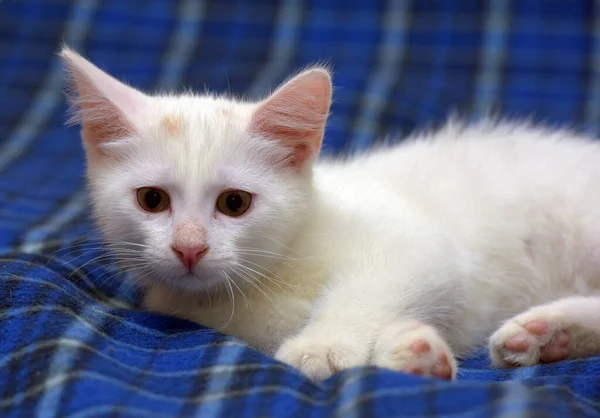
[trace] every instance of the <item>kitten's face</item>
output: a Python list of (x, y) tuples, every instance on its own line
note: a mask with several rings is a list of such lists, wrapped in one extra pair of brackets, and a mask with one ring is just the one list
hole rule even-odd
[[(231, 277), (248, 275), (248, 268), (266, 273), (252, 263), (262, 265), (270, 259), (267, 252), (281, 253), (300, 221), (310, 196), (310, 183), (307, 177), (290, 172), (276, 170), (269, 160), (269, 144), (252, 141), (244, 130), (248, 123), (247, 106), (233, 106), (208, 99), (190, 98), (181, 101), (189, 111), (183, 116), (160, 109), (141, 140), (115, 144), (113, 150), (123, 156), (110, 165), (92, 164), (89, 175), (96, 213), (103, 231), (110, 242), (131, 243), (120, 255), (132, 265), (142, 264), (140, 271), (147, 279), (167, 281), (170, 285), (191, 289), (202, 288)], [(207, 248), (196, 265), (187, 267), (176, 250), (184, 251), (185, 241), (176, 249), (172, 248), (186, 239), (201, 252)], [(173, 118), (177, 119), (177, 128), (165, 129), (164, 123)]]
[(67, 50), (62, 53), (69, 66), (77, 93), (75, 101), (83, 127), (83, 137), (88, 159), (88, 175), (95, 214), (109, 244), (121, 261), (124, 269), (133, 269), (144, 283), (160, 282), (169, 286), (192, 291), (205, 289), (234, 280), (234, 287), (250, 280), (258, 280), (285, 250), (304, 218), (312, 196), (310, 164), (318, 152), (330, 98), (329, 76), (321, 70), (306, 72), (287, 83), (268, 99), (260, 103), (245, 103), (210, 97), (148, 97), (114, 80), (80, 57)]

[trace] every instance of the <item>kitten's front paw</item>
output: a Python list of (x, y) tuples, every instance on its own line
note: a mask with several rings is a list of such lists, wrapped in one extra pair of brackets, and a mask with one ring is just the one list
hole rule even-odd
[(428, 377), (436, 377), (442, 379), (455, 379), (457, 372), (457, 363), (449, 346), (433, 327), (414, 321), (402, 321), (387, 328), (382, 334), (375, 347), (373, 363), (377, 366), (412, 374), (416, 374)]
[(283, 343), (275, 355), (276, 359), (295, 367), (313, 380), (317, 381), (324, 380), (340, 370), (367, 364), (367, 344), (334, 336), (327, 334), (302, 334)]
[(509, 320), (491, 336), (489, 344), (490, 356), (494, 365), (500, 367), (530, 366), (542, 362), (552, 362), (566, 359), (570, 353), (571, 336), (561, 318), (561, 312), (549, 307), (538, 307), (530, 310)]

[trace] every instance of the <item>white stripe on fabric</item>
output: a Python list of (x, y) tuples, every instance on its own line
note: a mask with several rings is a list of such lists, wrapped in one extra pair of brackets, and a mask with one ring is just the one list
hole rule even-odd
[(87, 206), (88, 197), (86, 191), (80, 190), (73, 195), (66, 204), (56, 208), (52, 216), (41, 225), (28, 231), (18, 251), (29, 253), (35, 253), (39, 251), (44, 247), (44, 243), (43, 239), (52, 233), (60, 231), (64, 227), (72, 220), (78, 216)]
[[(247, 344), (233, 338), (225, 341), (206, 343), (184, 348), (165, 349), (157, 350), (139, 346), (115, 339), (98, 328), (95, 325), (73, 311), (63, 306), (53, 306), (36, 305), (23, 308), (17, 308), (5, 309), (0, 311), (0, 319), (9, 318), (20, 316), (28, 317), (33, 313), (44, 312), (59, 313), (69, 317), (75, 322), (79, 323), (90, 330), (90, 332), (102, 337), (114, 344), (134, 350), (143, 352), (160, 353), (176, 353), (201, 351), (207, 348), (222, 347), (222, 346), (243, 347), (247, 348)], [(144, 334), (160, 337), (166, 337), (166, 334), (123, 319), (124, 318), (96, 309), (90, 308), (90, 312), (102, 315), (104, 319), (118, 320), (122, 325)], [(180, 332), (178, 336), (217, 334), (217, 331), (207, 330)]]
[[(51, 359), (50, 364), (46, 372), (45, 387), (42, 395), (37, 404), (36, 412), (35, 416), (57, 416), (60, 401), (67, 386), (59, 384), (52, 383), (55, 379), (59, 379), (69, 373), (73, 362), (77, 357), (71, 348), (60, 347), (54, 351)], [(90, 345), (90, 341), (95, 335), (91, 328), (84, 326), (78, 321), (73, 321), (70, 326), (63, 335), (63, 338), (70, 338), (78, 340), (87, 345)], [(102, 325), (106, 322), (107, 316), (96, 314), (93, 303), (78, 314), (82, 318), (96, 318), (94, 325), (97, 329), (101, 329)]]
[(600, 7), (596, 6), (592, 33), (592, 42), (591, 55), (592, 53), (591, 73), (593, 78), (591, 82), (587, 97), (587, 101), (584, 112), (584, 122), (592, 135), (600, 135)]
[(302, 14), (302, 3), (295, 0), (286, 0), (280, 6), (278, 12), (273, 35), (271, 47), (269, 53), (269, 59), (264, 67), (260, 69), (257, 78), (252, 84), (248, 90), (251, 95), (255, 94), (264, 95), (284, 76), (290, 65), (294, 54), (300, 27)]
[[(31, 100), (31, 104), (24, 118), (15, 131), (10, 134), (0, 149), (0, 171), (4, 170), (8, 164), (24, 152), (39, 132), (39, 128), (53, 115), (53, 111), (61, 102), (64, 79), (62, 63), (58, 56), (53, 57), (49, 74), (44, 81), (41, 92)], [(75, 3), (67, 25), (64, 40), (69, 46), (76, 49), (80, 47), (84, 39), (92, 18), (98, 5), (98, 0), (82, 0)]]
[[(233, 372), (228, 374), (226, 378), (218, 375), (209, 375), (210, 378), (205, 390), (204, 393), (209, 394), (227, 393), (230, 389), (233, 378), (237, 377), (237, 372)], [(241, 347), (233, 347), (229, 349), (220, 349), (219, 354), (215, 360), (215, 364), (239, 364), (239, 360), (243, 352), (247, 351), (247, 348)], [(218, 402), (216, 403), (199, 403), (195, 413), (195, 417), (202, 418), (208, 416), (222, 416), (222, 412), (223, 402)]]
[(399, 2), (391, 0), (387, 2), (383, 23), (381, 45), (378, 50), (377, 65), (367, 84), (354, 134), (350, 146), (352, 151), (363, 150), (372, 144), (374, 134), (377, 130), (377, 124), (390, 96), (394, 80), (399, 77), (400, 65), (405, 53), (405, 33), (407, 25), (407, 13), (411, 5), (410, 1)]
[[(61, 338), (40, 341), (30, 344), (0, 358), (0, 369), (27, 356), (46, 349), (58, 347), (62, 349), (71, 349), (71, 351), (86, 351), (91, 353), (96, 357), (102, 358), (115, 366), (136, 374), (143, 374), (154, 377), (163, 378), (173, 378), (180, 379), (186, 377), (192, 377), (200, 375), (214, 375), (243, 373), (253, 371), (267, 371), (272, 372), (277, 370), (282, 371), (287, 369), (286, 365), (274, 363), (273, 364), (257, 363), (240, 363), (234, 362), (231, 364), (218, 364), (202, 367), (186, 368), (185, 370), (173, 371), (156, 371), (129, 365), (89, 345), (77, 340), (70, 338), (61, 337)], [(146, 353), (151, 356), (154, 353)]]
[(192, 57), (191, 53), (197, 40), (200, 30), (200, 25), (204, 17), (205, 10), (205, 2), (193, 0), (188, 0), (181, 3), (178, 9), (178, 18), (179, 22), (171, 39), (159, 79), (158, 83), (161, 88), (172, 90), (176, 88), (181, 81), (182, 74)]
[(67, 415), (66, 418), (86, 418), (104, 416), (112, 416), (116, 414), (120, 416), (145, 417), (150, 418), (173, 418), (173, 414), (165, 414), (157, 412), (154, 410), (149, 410), (135, 407), (131, 407), (115, 404), (105, 404), (107, 405), (94, 406), (80, 410), (73, 414)]
[[(93, 300), (96, 305), (101, 307), (103, 306), (107, 308), (130, 309), (134, 306), (122, 302), (117, 299), (107, 298), (104, 300), (98, 298), (94, 295), (85, 291), (71, 280), (67, 278), (63, 279), (63, 283), (67, 283), (71, 288), (68, 290), (50, 281), (46, 280), (18, 276), (13, 274), (5, 276), (0, 275), (0, 281), (8, 281), (13, 280), (25, 283), (39, 284), (48, 289), (52, 289), (61, 293), (77, 303), (84, 303), (88, 300)], [(49, 269), (43, 269), (49, 272), (56, 273)], [(9, 259), (11, 263), (14, 259)], [(86, 285), (90, 285), (86, 280)]]
[(480, 68), (477, 74), (477, 79), (475, 85), (475, 93), (473, 109), (471, 116), (472, 120), (479, 120), (493, 110), (500, 85), (501, 67), (506, 49), (508, 25), (508, 18), (510, 10), (510, 3), (503, 0), (489, 0), (487, 3), (488, 13), (485, 20), (485, 32), (481, 47)]

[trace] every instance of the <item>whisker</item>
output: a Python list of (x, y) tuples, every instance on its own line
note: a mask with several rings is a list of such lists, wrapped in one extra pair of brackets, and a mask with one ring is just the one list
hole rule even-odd
[(277, 258), (294, 261), (299, 260), (305, 260), (303, 259), (295, 258), (287, 255), (270, 251), (258, 249), (241, 247), (235, 250), (234, 252), (237, 253), (260, 254), (273, 256), (273, 258)]
[(250, 306), (250, 303), (246, 295), (245, 294), (235, 281), (236, 280), (231, 279), (231, 283), (235, 286), (243, 297), (244, 297), (247, 308), (248, 307)]
[(235, 267), (232, 267), (233, 271), (244, 280), (247, 282), (259, 291), (266, 298), (270, 301), (270, 303), (274, 305), (274, 301), (272, 300), (270, 296), (268, 296), (266, 292), (257, 285), (257, 281), (259, 283), (261, 282), (256, 280), (254, 277), (249, 275), (241, 270), (240, 270)]
[(222, 331), (226, 329), (232, 320), (234, 316), (235, 312), (235, 298), (233, 288), (231, 284), (232, 279), (231, 278), (226, 272), (222, 272), (225, 276), (227, 280), (226, 281), (226, 285), (227, 283), (229, 289), (231, 298), (232, 310), (231, 314), (228, 320), (223, 326), (218, 329), (218, 331)]
[(248, 274), (252, 275), (258, 282), (262, 284), (267, 288), (274, 294), (275, 292), (266, 285), (263, 281), (255, 277), (254, 274), (258, 274), (263, 279), (267, 280), (267, 282), (271, 283), (276, 286), (282, 292), (287, 295), (287, 290), (282, 287), (277, 281), (257, 271), (246, 266), (239, 264), (237, 267), (242, 269)]
[[(281, 290), (285, 292), (281, 285), (285, 285), (289, 289), (298, 294), (296, 287), (285, 281), (285, 280), (268, 269), (264, 267), (245, 259), (240, 259), (241, 263), (235, 263), (239, 266), (260, 276), (269, 281), (275, 285)], [(275, 277), (271, 277), (246, 265), (243, 264), (244, 262), (249, 263), (258, 267), (273, 275)]]

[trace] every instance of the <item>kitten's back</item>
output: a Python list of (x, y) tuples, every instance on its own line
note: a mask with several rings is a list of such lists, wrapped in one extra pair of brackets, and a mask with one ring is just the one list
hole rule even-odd
[[(523, 305), (529, 306), (569, 294), (600, 290), (600, 218), (600, 143), (565, 130), (552, 130), (528, 125), (484, 122), (478, 125), (465, 127), (452, 123), (437, 133), (409, 138), (402, 144), (389, 148), (382, 148), (345, 162), (325, 162), (317, 173), (329, 195), (336, 194), (335, 185), (343, 184), (345, 199), (355, 195), (354, 208), (375, 224), (385, 207), (373, 201), (391, 201), (386, 194), (397, 196), (428, 217), (448, 240), (456, 243), (468, 280), (475, 278), (482, 284), (480, 298), (491, 303), (497, 298), (499, 305), (516, 314)], [(382, 229), (403, 233), (407, 226), (401, 222), (392, 222), (387, 215), (379, 220)], [(478, 290), (469, 284), (475, 295)]]

